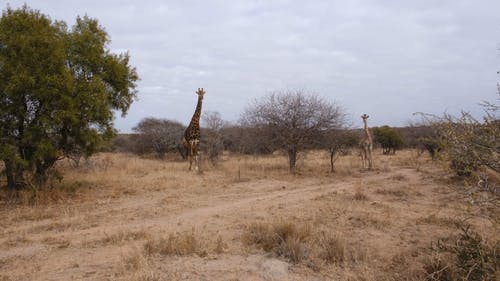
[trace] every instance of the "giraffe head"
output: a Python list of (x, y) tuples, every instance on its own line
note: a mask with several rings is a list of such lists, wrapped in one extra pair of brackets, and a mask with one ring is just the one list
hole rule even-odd
[(365, 122), (369, 117), (369, 115), (365, 114), (364, 113), (361, 117)]
[(197, 92), (196, 93), (199, 97), (200, 100), (202, 100), (205, 93), (206, 93), (203, 88), (198, 88)]

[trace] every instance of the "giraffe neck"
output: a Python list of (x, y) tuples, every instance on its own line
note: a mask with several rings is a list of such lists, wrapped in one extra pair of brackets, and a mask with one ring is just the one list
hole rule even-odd
[(367, 121), (368, 120), (363, 120), (364, 122), (364, 129), (365, 137), (368, 141), (369, 139), (370, 144), (372, 142), (372, 138), (368, 128)]
[(202, 97), (200, 96), (199, 95), (197, 105), (194, 113), (189, 126), (192, 129), (199, 129), (199, 122), (201, 114), (202, 104)]

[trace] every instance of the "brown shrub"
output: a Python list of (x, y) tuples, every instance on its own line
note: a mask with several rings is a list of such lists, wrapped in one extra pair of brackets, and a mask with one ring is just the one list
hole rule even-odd
[(290, 222), (279, 221), (271, 224), (269, 223), (253, 223), (248, 226), (242, 237), (243, 243), (248, 246), (251, 245), (255, 245), (267, 252), (272, 252), (278, 256), (284, 257), (292, 262), (297, 263), (304, 259), (307, 255), (308, 250), (305, 241), (310, 235), (310, 228), (307, 226), (301, 226), (299, 227)]
[(345, 257), (345, 242), (338, 237), (330, 235), (325, 235), (319, 242), (320, 248), (319, 257), (323, 260), (329, 263), (340, 263), (344, 261)]
[(158, 239), (148, 239), (144, 245), (144, 250), (147, 255), (151, 255), (157, 253), (164, 255), (174, 255), (183, 256), (187, 255), (196, 254), (201, 257), (208, 255), (204, 246), (193, 229), (191, 232), (169, 234), (168, 237), (161, 237)]

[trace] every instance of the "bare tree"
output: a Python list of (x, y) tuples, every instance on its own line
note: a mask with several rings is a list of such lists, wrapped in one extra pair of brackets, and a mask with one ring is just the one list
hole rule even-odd
[(301, 90), (285, 90), (281, 91), (273, 92), (259, 100), (255, 100), (251, 105), (246, 108), (241, 118), (241, 122), (243, 126), (251, 128), (257, 128), (259, 133), (263, 134), (267, 134), (273, 145), (286, 151), (288, 156), (290, 172), (295, 174), (296, 166), (297, 154), (302, 150), (312, 145), (326, 133), (330, 129), (340, 128), (345, 122), (345, 116), (343, 108), (312, 93), (306, 93)]
[(346, 129), (339, 130), (335, 129), (330, 131), (324, 135), (324, 139), (323, 143), (320, 147), (326, 148), (330, 155), (330, 172), (335, 174), (335, 163), (340, 156), (346, 153), (350, 148), (354, 147), (359, 144), (360, 139), (358, 134), (354, 131)]
[(137, 126), (132, 129), (139, 134), (136, 144), (138, 153), (156, 153), (158, 157), (163, 158), (167, 152), (176, 150), (180, 141), (179, 136), (182, 134), (185, 127), (179, 122), (170, 120), (153, 118), (146, 118), (141, 120)]
[(432, 125), (442, 141), (447, 156), (451, 163), (451, 167), (459, 176), (470, 176), (477, 172), (480, 167), (485, 167), (497, 173), (500, 173), (500, 120), (496, 114), (498, 110), (498, 105), (490, 103), (491, 104), (483, 104), (486, 114), (482, 119), (477, 119), (469, 113), (464, 111), (458, 117), (448, 114), (442, 116), (420, 113), (416, 113), (424, 118), (424, 122)]
[(208, 111), (203, 114), (202, 119), (203, 125), (203, 129), (205, 129), (203, 141), (204, 149), (209, 160), (214, 164), (215, 164), (219, 156), (222, 152), (224, 150), (223, 137), (222, 131), (225, 126), (225, 122), (222, 118), (220, 113), (216, 111)]

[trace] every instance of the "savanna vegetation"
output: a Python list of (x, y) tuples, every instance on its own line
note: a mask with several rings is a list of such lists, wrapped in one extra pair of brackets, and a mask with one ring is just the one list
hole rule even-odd
[(47, 16), (26, 6), (16, 10), (9, 8), (3, 11), (0, 21), (0, 157), (5, 167), (4, 173), (7, 180), (7, 187), (12, 189), (45, 184), (55, 163), (64, 157), (78, 158), (82, 156), (88, 156), (97, 151), (104, 142), (111, 140), (115, 131), (113, 127), (114, 109), (125, 114), (135, 98), (135, 83), (138, 77), (135, 69), (129, 65), (129, 54), (112, 54), (107, 47), (109, 36), (96, 20), (88, 17), (78, 17), (75, 24), (70, 29), (65, 22), (53, 21)]
[(134, 134), (116, 135), (112, 124), (115, 112), (126, 113), (136, 96), (137, 71), (129, 63), (128, 54), (112, 54), (107, 47), (110, 38), (94, 18), (78, 17), (73, 28), (25, 6), (17, 10), (6, 8), (0, 21), (0, 186), (0, 280), (200, 280), (498, 280), (500, 276), (499, 208), (500, 178), (498, 102), (484, 103), (485, 115), (479, 119), (469, 114), (434, 116), (423, 114), (420, 124), (402, 128), (381, 127), (373, 129), (375, 145), (373, 170), (363, 169), (358, 147), (362, 131), (347, 127), (346, 109), (313, 93), (300, 90), (280, 90), (254, 101), (245, 109), (238, 123), (225, 122), (219, 112), (204, 112), (202, 119), (202, 168), (200, 173), (189, 173), (180, 139), (185, 128), (179, 121), (146, 117), (134, 127)]

